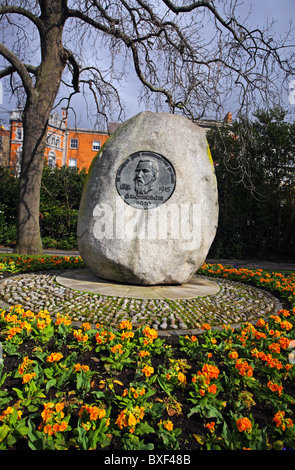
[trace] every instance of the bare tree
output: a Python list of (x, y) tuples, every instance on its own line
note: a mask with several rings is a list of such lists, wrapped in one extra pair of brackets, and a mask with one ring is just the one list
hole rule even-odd
[[(239, 107), (246, 107), (257, 99), (273, 103), (278, 96), (278, 88), (286, 78), (294, 73), (290, 31), (282, 38), (274, 39), (275, 35), (270, 27), (263, 29), (248, 29), (238, 16), (238, 0), (219, 1), (211, 0), (179, 1), (178, 5), (169, 0), (40, 0), (34, 2), (27, 0), (11, 1), (7, 0), (0, 5), (0, 19), (3, 33), (3, 42), (0, 46), (0, 54), (4, 59), (0, 78), (7, 77), (14, 92), (18, 92), (20, 85), (24, 89), (26, 98), (23, 116), (24, 140), (19, 190), (16, 252), (23, 254), (42, 253), (39, 228), (39, 196), (48, 120), (62, 82), (72, 87), (68, 97), (87, 88), (92, 92), (99, 114), (106, 116), (113, 102), (121, 110), (122, 106), (116, 82), (131, 65), (143, 86), (141, 94), (142, 100), (154, 95), (154, 109), (161, 109), (184, 114), (193, 120), (223, 109), (228, 100), (234, 98)], [(110, 59), (107, 66), (102, 61), (107, 55)], [(119, 69), (114, 68), (118, 62)]]

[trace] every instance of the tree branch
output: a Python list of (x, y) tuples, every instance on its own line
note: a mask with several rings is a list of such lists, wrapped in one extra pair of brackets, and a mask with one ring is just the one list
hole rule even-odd
[(73, 68), (72, 73), (72, 85), (75, 91), (75, 92), (79, 92), (79, 81), (80, 71), (80, 67), (73, 53), (69, 50), (64, 48), (66, 58)]
[(0, 8), (0, 15), (7, 14), (18, 14), (26, 17), (30, 20), (36, 25), (39, 30), (42, 29), (42, 24), (41, 20), (30, 11), (22, 7), (13, 5), (1, 5)]
[[(4, 77), (12, 74), (17, 71), (16, 67), (12, 65), (11, 65), (0, 71), (0, 79)], [(23, 64), (29, 73), (31, 73), (36, 76), (38, 72), (39, 67), (37, 66), (33, 66), (29, 64)]]
[(7, 48), (4, 44), (0, 43), (0, 54), (4, 57), (5, 57), (8, 62), (15, 68), (21, 79), (26, 92), (29, 97), (33, 97), (35, 93), (34, 87), (31, 78), (27, 69), (25, 65), (20, 61), (16, 55)]

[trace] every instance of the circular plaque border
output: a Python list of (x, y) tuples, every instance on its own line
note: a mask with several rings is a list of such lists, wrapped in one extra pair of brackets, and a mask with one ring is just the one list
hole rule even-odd
[[(176, 183), (176, 172), (171, 162), (167, 158), (160, 154), (152, 151), (142, 150), (129, 155), (121, 164), (116, 173), (116, 188), (118, 193), (125, 203), (137, 209), (146, 210), (158, 207), (167, 202), (175, 191)], [(135, 170), (133, 167), (133, 174), (128, 173), (128, 182), (121, 181), (122, 174), (127, 165), (131, 163), (135, 160), (148, 162), (150, 159), (157, 162), (158, 171), (154, 173), (157, 174), (151, 182), (152, 186), (156, 186), (158, 190), (151, 188), (147, 185), (146, 193), (137, 193), (135, 189), (131, 187), (131, 181), (135, 188), (133, 175), (135, 176)], [(163, 168), (167, 171), (163, 173)]]

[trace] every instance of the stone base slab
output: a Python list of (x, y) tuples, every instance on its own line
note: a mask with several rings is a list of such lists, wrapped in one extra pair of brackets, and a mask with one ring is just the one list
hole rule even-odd
[(188, 299), (217, 294), (221, 287), (216, 283), (208, 280), (200, 276), (194, 276), (188, 283), (180, 285), (167, 285), (145, 286), (140, 286), (104, 280), (97, 277), (88, 269), (80, 269), (73, 271), (67, 271), (56, 277), (56, 281), (63, 286), (72, 289), (83, 292), (87, 292), (109, 296), (122, 297), (138, 299)]

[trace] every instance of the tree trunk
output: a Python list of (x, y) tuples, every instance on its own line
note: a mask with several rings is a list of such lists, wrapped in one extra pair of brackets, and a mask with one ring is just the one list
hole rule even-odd
[(42, 11), (41, 18), (44, 26), (39, 29), (42, 58), (33, 92), (28, 96), (24, 112), (23, 123), (24, 136), (23, 143), (22, 164), (19, 185), (17, 228), (17, 242), (14, 252), (21, 254), (42, 254), (43, 251), (41, 241), (39, 221), (40, 188), (44, 161), (44, 152), (46, 143), (48, 122), (60, 84), (62, 75), (67, 59), (67, 53), (62, 46), (63, 16), (63, 0), (49, 0), (40, 3)]
[(47, 119), (39, 116), (35, 105), (30, 105), (25, 108), (23, 124), (24, 135), (21, 172), (19, 182), (18, 208), (17, 227), (17, 242), (14, 252), (21, 254), (41, 254), (43, 251), (41, 242), (39, 222), (39, 210), (40, 190), (47, 130)]

